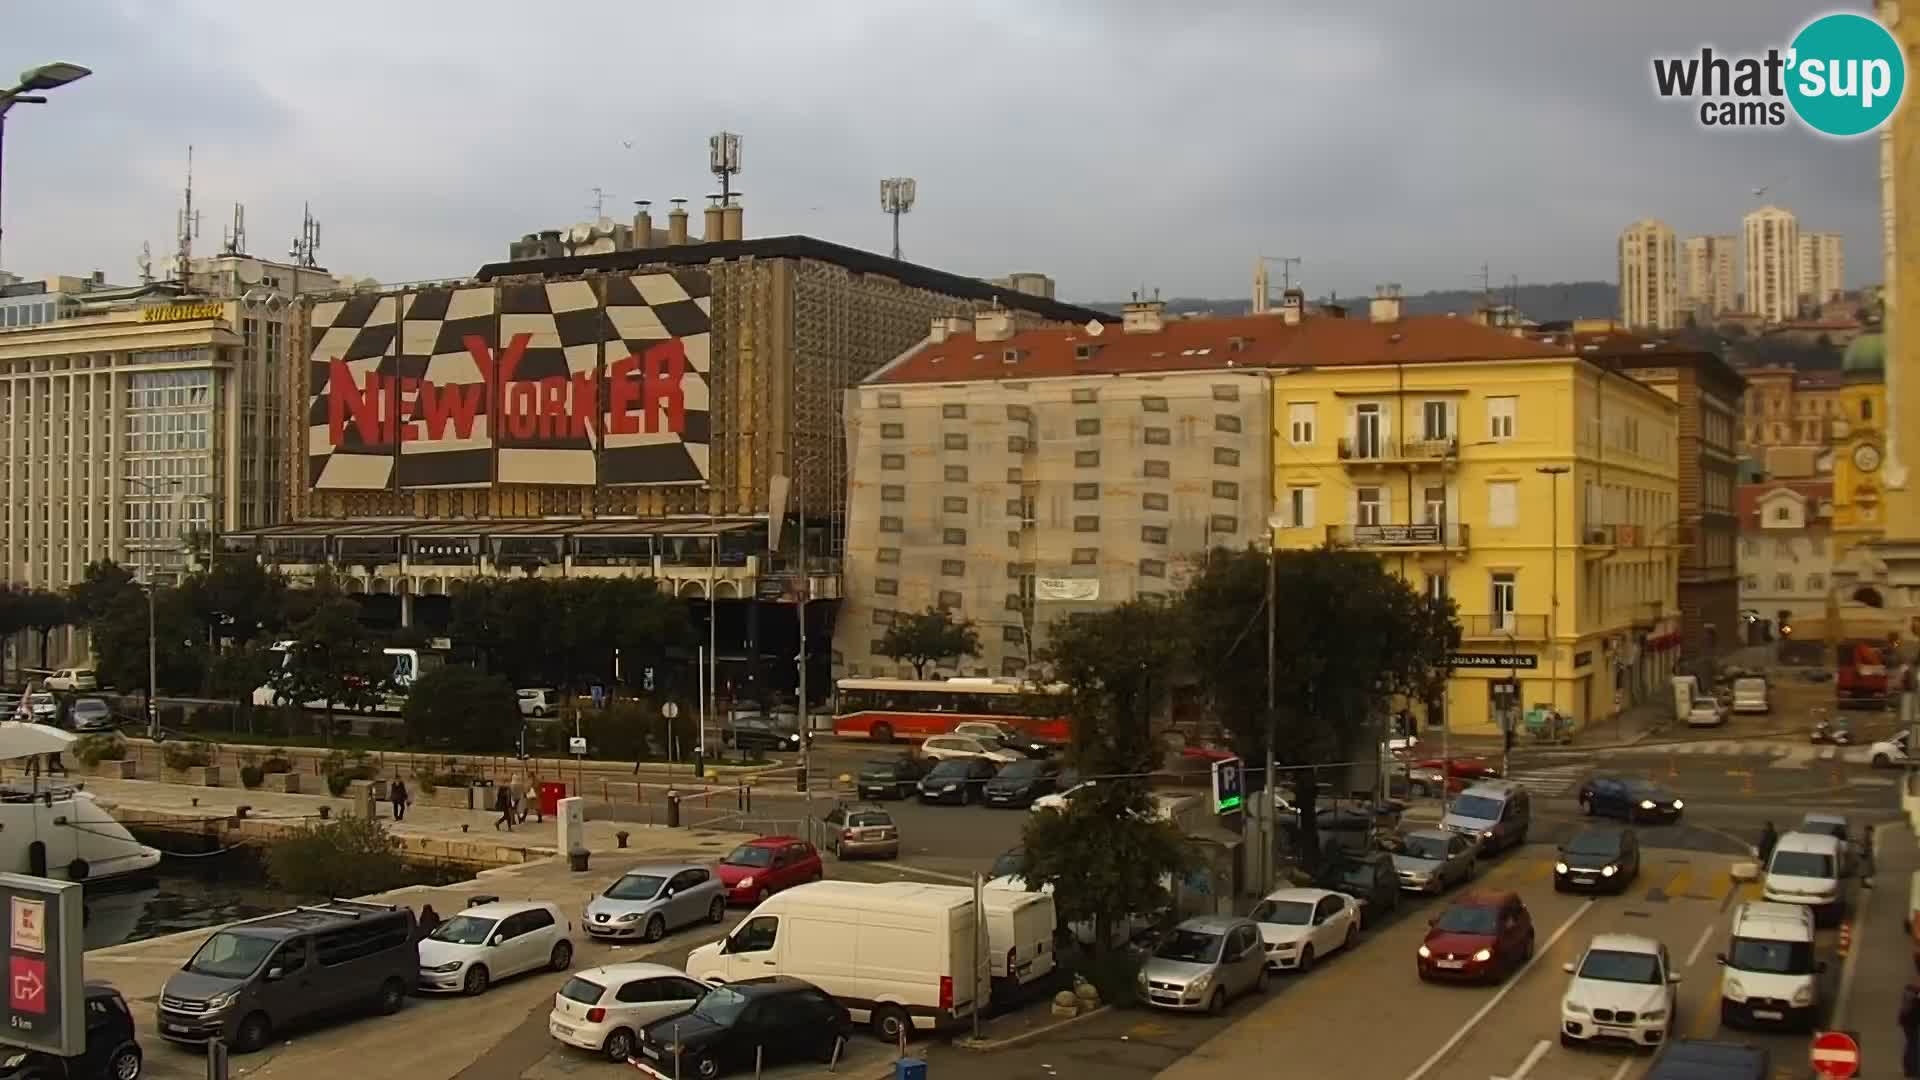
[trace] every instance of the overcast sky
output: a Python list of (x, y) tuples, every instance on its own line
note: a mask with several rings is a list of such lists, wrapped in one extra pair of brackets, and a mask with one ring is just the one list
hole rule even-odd
[(1694, 107), (1654, 97), (1650, 57), (1782, 44), (1816, 7), (1787, 0), (1611, 0), (1607, 4), (1316, 0), (1037, 0), (661, 3), (626, 0), (329, 0), (324, 5), (193, 0), (7, 0), (0, 21), (0, 72), (69, 59), (97, 74), (8, 115), (2, 265), (20, 274), (101, 270), (131, 281), (142, 240), (170, 252), (188, 144), (194, 144), (202, 253), (217, 249), (234, 201), (245, 202), (251, 250), (283, 256), (307, 200), (324, 224), (322, 263), (388, 281), (468, 275), (525, 232), (586, 220), (597, 184), (615, 217), (629, 218), (634, 198), (695, 200), (717, 187), (706, 170), (709, 133), (742, 132), (747, 235), (803, 233), (884, 253), (891, 241), (876, 189), (882, 175), (916, 176), (920, 199), (903, 226), (910, 260), (979, 277), (1033, 269), (1054, 275), (1063, 299), (1115, 299), (1142, 285), (1170, 295), (1243, 296), (1256, 254), (1300, 256), (1314, 295), (1398, 281), (1411, 291), (1468, 286), (1486, 261), (1497, 281), (1613, 280), (1617, 231), (1640, 216), (1661, 217), (1683, 234), (1735, 231), (1761, 184), (1807, 228), (1844, 233), (1849, 283), (1879, 281), (1877, 142), (1832, 142), (1793, 128), (1714, 134), (1698, 128)]

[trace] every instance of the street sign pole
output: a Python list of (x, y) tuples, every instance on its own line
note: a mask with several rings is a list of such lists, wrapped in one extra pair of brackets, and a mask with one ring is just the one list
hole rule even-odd
[(0, 901), (8, 911), (7, 1017), (0, 1041), (65, 1057), (76, 1057), (85, 1051), (84, 1000), (84, 912), (82, 884), (14, 874), (0, 874)]

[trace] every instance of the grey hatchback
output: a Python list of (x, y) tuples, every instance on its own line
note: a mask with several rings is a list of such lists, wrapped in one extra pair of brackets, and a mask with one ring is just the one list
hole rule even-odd
[(1264, 992), (1269, 974), (1259, 925), (1247, 918), (1215, 915), (1187, 919), (1167, 934), (1142, 966), (1137, 977), (1140, 994), (1153, 1007), (1220, 1014), (1232, 998), (1248, 991)]
[(629, 870), (588, 903), (582, 921), (591, 937), (608, 940), (635, 938), (649, 942), (659, 941), (669, 930), (705, 920), (712, 923), (723, 922), (726, 912), (725, 887), (709, 866), (675, 863), (641, 866)]

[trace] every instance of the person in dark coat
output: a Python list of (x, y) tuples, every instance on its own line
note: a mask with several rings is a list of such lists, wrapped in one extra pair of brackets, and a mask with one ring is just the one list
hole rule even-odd
[(1763, 871), (1777, 843), (1778, 834), (1772, 821), (1768, 820), (1764, 825), (1756, 850), (1758, 859), (1761, 864)]
[(507, 831), (512, 831), (516, 809), (512, 791), (508, 785), (501, 785), (496, 788), (495, 810), (500, 816), (493, 824), (497, 831), (504, 827)]
[(410, 793), (403, 780), (396, 776), (389, 787), (389, 795), (393, 810), (393, 817), (396, 822), (403, 820), (407, 808), (410, 802)]
[(1909, 981), (1902, 993), (1898, 1015), (1898, 1022), (1904, 1037), (1902, 1061), (1903, 1070), (1902, 1076), (1911, 1080), (1920, 1077), (1920, 980)]
[(431, 904), (423, 905), (417, 921), (420, 936), (423, 938), (429, 935), (441, 924), (442, 920)]

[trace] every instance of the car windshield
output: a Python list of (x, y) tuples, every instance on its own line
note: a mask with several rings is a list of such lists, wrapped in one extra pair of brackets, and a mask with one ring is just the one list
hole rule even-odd
[(1643, 781), (1629, 781), (1625, 786), (1626, 793), (1632, 798), (1639, 800), (1651, 800), (1659, 802), (1669, 801), (1670, 796), (1662, 789)]
[(1657, 956), (1651, 953), (1596, 949), (1588, 952), (1578, 971), (1578, 978), (1648, 985), (1659, 985), (1661, 981)]
[(1502, 805), (1500, 801), (1484, 796), (1464, 794), (1455, 799), (1450, 812), (1457, 817), (1480, 820), (1497, 820), (1500, 816)]
[(718, 1026), (730, 1027), (751, 1002), (748, 997), (734, 990), (721, 986), (707, 991), (693, 1010), (693, 1014)]
[(1740, 970), (1762, 973), (1798, 975), (1813, 973), (1814, 969), (1814, 956), (1811, 943), (1743, 938), (1734, 938), (1728, 954), (1728, 966)]
[(1413, 858), (1429, 860), (1444, 860), (1447, 854), (1448, 841), (1443, 837), (1423, 835), (1414, 835), (1401, 838), (1401, 853)]
[(895, 776), (900, 767), (900, 763), (890, 760), (886, 761), (871, 761), (864, 764), (861, 770), (861, 777), (881, 777), (890, 778)]
[(928, 774), (929, 778), (949, 778), (956, 779), (966, 776), (971, 766), (971, 762), (965, 758), (942, 759)]
[(577, 1003), (590, 1006), (597, 1005), (605, 991), (604, 987), (581, 976), (574, 976), (565, 983), (559, 992), (561, 996)]
[(1591, 831), (1578, 834), (1571, 839), (1564, 850), (1567, 855), (1613, 856), (1619, 852), (1621, 838), (1619, 834), (1611, 831)]
[(1031, 780), (1042, 774), (1046, 764), (1040, 761), (1028, 760), (1013, 763), (1004, 768), (998, 775), (999, 779), (1020, 780)]
[(1371, 886), (1377, 878), (1374, 869), (1370, 864), (1359, 863), (1349, 865), (1340, 872), (1337, 880), (1349, 885)]
[(1810, 832), (1834, 837), (1838, 839), (1847, 839), (1847, 825), (1843, 822), (1808, 817), (1804, 820), (1799, 831)]
[(1023, 849), (1016, 849), (1002, 853), (994, 860), (991, 870), (991, 877), (1023, 876), (1025, 871), (1025, 857)]
[(72, 707), (72, 712), (76, 715), (88, 715), (105, 714), (110, 711), (109, 706), (102, 702), (94, 701), (83, 701), (75, 703)]
[(1452, 907), (1443, 913), (1433, 926), (1438, 930), (1454, 933), (1481, 935), (1492, 935), (1497, 930), (1498, 918), (1496, 910), (1490, 907), (1469, 905)]
[(225, 978), (243, 978), (254, 972), (279, 943), (274, 939), (222, 931), (208, 939), (187, 963), (184, 970), (193, 973)]
[(1778, 875), (1826, 879), (1835, 877), (1834, 860), (1830, 855), (1814, 852), (1788, 851), (1775, 851), (1768, 872)]
[(610, 885), (603, 894), (606, 898), (618, 900), (641, 901), (653, 899), (659, 892), (667, 879), (663, 876), (651, 874), (633, 873), (624, 876)]
[(722, 864), (754, 868), (762, 868), (770, 866), (772, 861), (772, 851), (768, 848), (749, 844), (736, 847), (722, 860)]
[(497, 920), (462, 914), (444, 921), (428, 935), (431, 940), (463, 945), (480, 945), (485, 943), (497, 924)]
[(1175, 929), (1156, 949), (1153, 955), (1157, 958), (1194, 963), (1210, 963), (1216, 961), (1223, 941), (1223, 935), (1187, 929)]
[(893, 824), (891, 817), (886, 813), (878, 811), (866, 811), (849, 814), (846, 821), (850, 827), (885, 827)]
[(1310, 924), (1314, 908), (1312, 903), (1301, 901), (1280, 901), (1264, 900), (1253, 910), (1252, 917), (1257, 921), (1272, 925), (1302, 926)]

